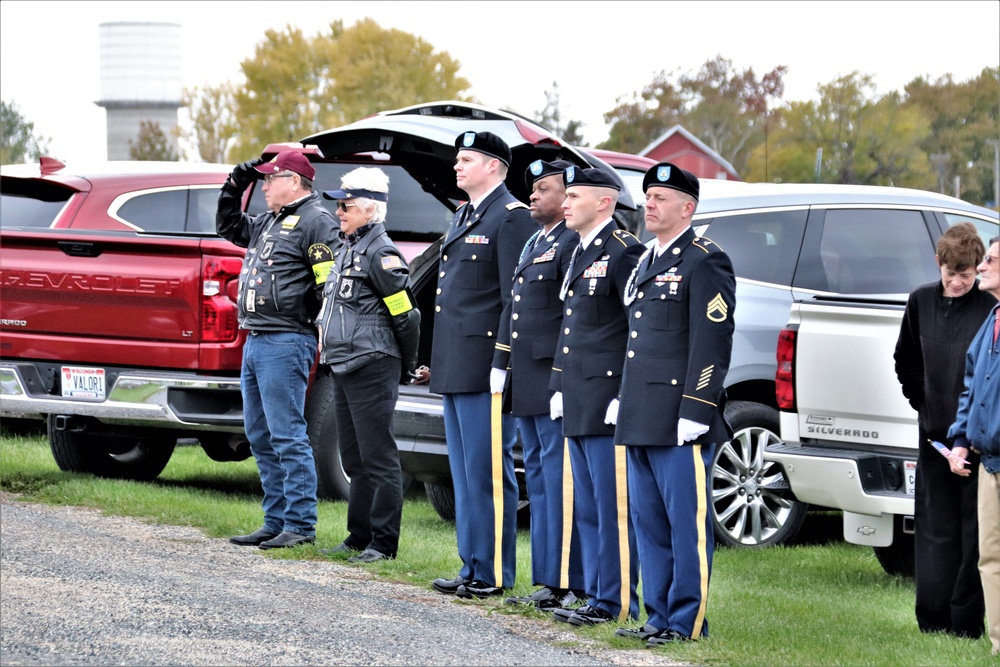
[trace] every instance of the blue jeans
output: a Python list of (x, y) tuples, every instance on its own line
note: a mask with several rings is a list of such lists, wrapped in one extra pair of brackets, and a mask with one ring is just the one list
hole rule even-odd
[(264, 529), (276, 533), (288, 531), (314, 538), (317, 516), (317, 479), (312, 450), (308, 439), (304, 408), (309, 372), (317, 353), (316, 338), (308, 334), (292, 332), (252, 332), (247, 338), (243, 351), (243, 363), (241, 377), (245, 431), (258, 466), (263, 490)]

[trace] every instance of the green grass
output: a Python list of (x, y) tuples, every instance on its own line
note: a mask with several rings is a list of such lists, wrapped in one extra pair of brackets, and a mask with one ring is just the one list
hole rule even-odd
[[(818, 513), (807, 520), (808, 533), (794, 546), (761, 550), (716, 549), (709, 605), (710, 639), (657, 649), (688, 665), (943, 665), (999, 665), (989, 657), (989, 640), (970, 641), (918, 632), (913, 614), (914, 592), (912, 581), (884, 574), (871, 551), (839, 540), (839, 516)], [(214, 463), (196, 446), (179, 447), (159, 480), (151, 483), (116, 481), (58, 471), (42, 434), (0, 431), (0, 488), (33, 502), (93, 507), (113, 515), (132, 516), (153, 522), (196, 527), (219, 539), (260, 527), (259, 483), (254, 462)], [(453, 576), (459, 569), (453, 525), (440, 520), (423, 495), (419, 484), (407, 492), (398, 560), (362, 566), (385, 579), (430, 588), (429, 581), (438, 576)], [(260, 553), (265, 557), (288, 559), (324, 559), (318, 549), (336, 546), (345, 536), (346, 503), (320, 501), (316, 545)], [(531, 593), (528, 533), (521, 531), (518, 538), (518, 576), (515, 593)], [(622, 650), (645, 650), (639, 643), (613, 636), (613, 628), (599, 626), (574, 631)], [(520, 614), (549, 622), (541, 613), (504, 606), (499, 600), (477, 602), (495, 613)]]

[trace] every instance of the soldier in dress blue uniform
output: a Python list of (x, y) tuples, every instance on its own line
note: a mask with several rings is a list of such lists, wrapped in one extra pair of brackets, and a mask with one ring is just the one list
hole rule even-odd
[(537, 230), (527, 207), (509, 192), (504, 182), (511, 159), (511, 148), (492, 132), (467, 132), (457, 136), (456, 185), (468, 194), (470, 201), (460, 208), (442, 244), (434, 320), (430, 389), (443, 395), (446, 440), (455, 496), (457, 545), (463, 564), (457, 578), (434, 580), (433, 587), (441, 593), (480, 598), (501, 595), (515, 580), (517, 487), (512, 451), (516, 435), (511, 417), (501, 426), (502, 378), (498, 377), (507, 360), (497, 365), (492, 384), (491, 373), (495, 355), (507, 355), (499, 350), (509, 347), (510, 328), (502, 329), (512, 302), (511, 285), (520, 254), (528, 238)]
[(563, 160), (548, 161), (536, 160), (526, 169), (525, 182), (530, 191), (530, 215), (540, 227), (524, 246), (513, 281), (513, 302), (509, 321), (502, 325), (510, 329), (509, 355), (500, 354), (493, 362), (507, 365), (499, 369), (510, 373), (506, 384), (507, 400), (515, 417), (523, 448), (525, 477), (531, 514), (530, 529), (533, 584), (541, 587), (530, 596), (506, 598), (508, 604), (530, 604), (542, 610), (550, 610), (584, 601), (584, 584), (578, 532), (574, 530), (571, 475), (563, 475), (569, 460), (562, 432), (562, 420), (550, 417), (549, 404), (552, 394), (548, 387), (562, 318), (561, 285), (573, 251), (579, 243), (579, 235), (566, 227), (562, 213), (565, 191), (562, 172), (573, 164)]
[(644, 248), (637, 238), (618, 228), (613, 216), (620, 189), (611, 176), (601, 169), (568, 167), (563, 176), (568, 195), (563, 205), (567, 226), (581, 237), (562, 285), (563, 316), (550, 387), (555, 392), (549, 404), (552, 418), (563, 416), (563, 432), (568, 441), (574, 488), (574, 502), (581, 543), (587, 604), (575, 610), (562, 608), (553, 611), (555, 619), (577, 625), (590, 625), (639, 616), (636, 589), (638, 574), (633, 527), (628, 509), (625, 452), (613, 445), (620, 378), (625, 355), (628, 329), (627, 311), (623, 302), (626, 283)]
[(616, 633), (646, 640), (649, 647), (708, 636), (706, 608), (714, 545), (711, 517), (711, 468), (717, 444), (731, 440), (733, 433), (723, 414), (727, 395), (723, 387), (731, 357), (734, 326), (735, 277), (729, 256), (709, 239), (696, 236), (690, 225), (701, 189), (696, 176), (669, 163), (659, 163), (645, 174), (646, 226), (656, 237), (656, 246), (647, 251), (627, 284), (626, 299), (629, 309), (628, 350), (624, 368), (615, 443), (627, 449), (629, 491), (642, 571), (643, 602), (648, 614), (648, 624), (639, 630), (621, 628)]

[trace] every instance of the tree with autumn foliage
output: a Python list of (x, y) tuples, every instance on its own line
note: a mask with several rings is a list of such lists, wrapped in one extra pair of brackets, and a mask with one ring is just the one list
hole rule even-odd
[(363, 19), (347, 29), (340, 20), (330, 23), (328, 30), (310, 38), (289, 24), (283, 31), (267, 30), (252, 57), (243, 61), (241, 68), (246, 81), (234, 91), (233, 100), (238, 125), (228, 162), (239, 162), (256, 156), (267, 143), (297, 141), (311, 134), (357, 120), (380, 111), (443, 99), (463, 100), (470, 83), (458, 74), (460, 64), (445, 52), (439, 52), (423, 39), (397, 29), (384, 29), (371, 19)]
[(746, 180), (780, 182), (814, 182), (901, 186), (927, 189), (932, 177), (928, 155), (920, 148), (930, 131), (930, 122), (919, 108), (903, 104), (903, 95), (895, 91), (878, 96), (872, 76), (854, 72), (818, 87), (819, 102), (790, 102), (779, 121), (769, 132), (768, 141), (754, 149), (745, 176)]
[(178, 161), (179, 157), (170, 138), (162, 129), (158, 122), (143, 119), (139, 124), (139, 133), (135, 140), (129, 139), (128, 142), (130, 159), (137, 161)]
[(950, 74), (932, 82), (920, 77), (905, 85), (906, 105), (920, 110), (930, 121), (930, 131), (921, 143), (921, 149), (928, 155), (936, 158), (932, 163), (935, 181), (929, 188), (954, 194), (955, 179), (958, 179), (960, 197), (970, 202), (999, 204), (995, 190), (995, 172), (997, 143), (1000, 137), (1000, 67), (985, 67), (978, 76), (963, 82), (957, 82)]
[(183, 106), (188, 109), (188, 114), (192, 121), (193, 130), (180, 132), (181, 136), (193, 142), (201, 160), (214, 163), (226, 163), (228, 152), (235, 140), (239, 127), (234, 110), (235, 87), (229, 82), (216, 86), (195, 87), (183, 91)]
[(712, 60), (706, 61), (698, 71), (674, 77), (662, 71), (656, 74), (653, 81), (631, 99), (619, 99), (619, 106), (604, 115), (605, 121), (610, 124), (609, 138), (600, 148), (637, 153), (676, 124), (680, 124), (730, 163), (741, 174), (753, 148), (765, 140), (765, 123), (775, 122), (784, 88), (783, 78), (788, 69), (785, 65), (776, 67), (759, 78), (752, 68), (737, 71), (731, 60), (718, 56)]

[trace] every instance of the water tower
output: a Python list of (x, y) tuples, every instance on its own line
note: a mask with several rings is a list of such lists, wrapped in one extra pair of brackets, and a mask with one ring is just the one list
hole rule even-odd
[(178, 150), (175, 134), (182, 97), (181, 74), (181, 25), (172, 23), (150, 22), (111, 22), (100, 24), (101, 98), (95, 103), (107, 110), (107, 159), (112, 160), (129, 160), (129, 141), (136, 142), (140, 132), (140, 121), (150, 121), (157, 123), (166, 136), (174, 151)]

